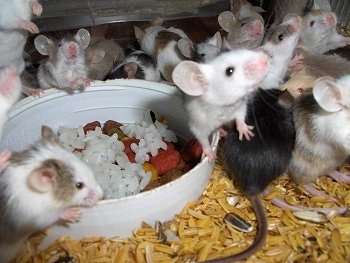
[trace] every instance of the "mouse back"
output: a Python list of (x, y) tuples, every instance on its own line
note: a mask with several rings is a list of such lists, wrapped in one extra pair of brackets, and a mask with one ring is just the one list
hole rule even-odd
[(296, 131), (297, 131), (296, 142), (296, 148), (293, 154), (293, 158), (289, 167), (289, 174), (293, 180), (299, 183), (307, 183), (314, 182), (318, 177), (327, 173), (343, 163), (348, 157), (350, 153), (350, 133), (349, 128), (350, 113), (349, 109), (350, 101), (350, 77), (346, 76), (334, 81), (324, 79), (315, 84), (311, 92), (305, 93), (298, 98), (293, 109)]
[(248, 110), (246, 120), (246, 124), (255, 126), (254, 130), (255, 136), (248, 141), (238, 139), (238, 134), (235, 128), (229, 130), (228, 134), (224, 139), (221, 153), (224, 167), (229, 175), (243, 193), (249, 196), (259, 194), (274, 180), (284, 173), (292, 156), (295, 138), (295, 132), (292, 112), (290, 108), (281, 107), (279, 101), (282, 91), (274, 89), (268, 90), (259, 89), (254, 96), (248, 103)]

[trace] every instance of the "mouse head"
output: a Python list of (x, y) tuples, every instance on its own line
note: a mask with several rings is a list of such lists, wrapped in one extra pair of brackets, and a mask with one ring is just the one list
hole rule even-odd
[(232, 12), (226, 11), (218, 15), (218, 22), (223, 29), (228, 32), (227, 36), (227, 40), (232, 47), (239, 45), (246, 47), (255, 48), (260, 46), (264, 33), (264, 22), (262, 17), (258, 14), (261, 17), (247, 17), (242, 19), (238, 19)]
[(191, 96), (200, 96), (205, 101), (211, 104), (222, 105), (227, 105), (232, 104), (241, 99), (257, 88), (259, 84), (264, 78), (268, 71), (268, 57), (262, 52), (254, 51), (246, 49), (238, 49), (223, 53), (209, 62), (204, 64), (191, 61), (181, 61), (175, 68), (172, 75), (174, 83), (185, 93)]
[(185, 57), (192, 60), (196, 62), (204, 62), (208, 61), (212, 59), (221, 51), (222, 45), (222, 40), (220, 32), (218, 32), (220, 31), (216, 32), (214, 36), (210, 38), (207, 38), (204, 42), (196, 44), (195, 44), (188, 38), (181, 38), (178, 42), (177, 44), (180, 51)]
[(58, 42), (48, 38), (46, 36), (42, 35), (37, 36), (34, 40), (35, 47), (39, 53), (46, 56), (53, 57), (59, 53), (63, 55), (68, 58), (73, 58), (79, 55), (80, 49), (85, 50), (88, 46), (90, 42), (90, 35), (87, 30), (83, 28), (78, 30), (77, 34), (72, 38), (65, 38)]
[(231, 0), (231, 9), (232, 11), (238, 19), (244, 19), (242, 18), (252, 17), (257, 16), (255, 17), (261, 16), (258, 14), (265, 12), (265, 10), (258, 6), (254, 6), (249, 2), (246, 0)]
[(42, 126), (42, 137), (39, 143), (36, 147), (40, 161), (40, 165), (30, 173), (27, 179), (27, 184), (30, 189), (38, 193), (46, 193), (51, 192), (55, 201), (66, 207), (71, 206), (90, 206), (94, 204), (102, 198), (102, 191), (95, 179), (92, 170), (72, 153), (67, 151), (60, 146), (58, 138), (50, 128), (46, 126)]

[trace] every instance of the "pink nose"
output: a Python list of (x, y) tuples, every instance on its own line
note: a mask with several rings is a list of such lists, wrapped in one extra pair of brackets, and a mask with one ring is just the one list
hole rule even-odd
[(69, 46), (69, 48), (68, 48), (70, 56), (74, 57), (77, 56), (77, 47), (75, 43), (70, 43)]
[(332, 25), (336, 24), (335, 23), (335, 18), (333, 14), (332, 13), (328, 13), (326, 17), (326, 20), (327, 24)]

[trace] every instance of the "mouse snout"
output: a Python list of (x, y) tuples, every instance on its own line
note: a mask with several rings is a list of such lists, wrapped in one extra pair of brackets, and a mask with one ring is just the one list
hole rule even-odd
[(264, 26), (261, 21), (257, 20), (255, 21), (251, 24), (250, 35), (254, 37), (262, 36), (264, 32)]
[(84, 199), (84, 205), (89, 206), (91, 206), (95, 204), (100, 200), (101, 200), (103, 196), (103, 192), (100, 186), (98, 185), (97, 185), (92, 188), (90, 188), (85, 198)]
[(259, 81), (260, 80), (262, 80), (266, 75), (268, 71), (269, 60), (267, 55), (260, 53), (258, 58), (252, 62), (247, 63), (247, 64), (244, 71), (247, 78), (253, 78)]
[(332, 26), (336, 24), (336, 20), (334, 14), (332, 12), (328, 12), (326, 15), (326, 20), (325, 18), (327, 25)]
[(68, 54), (69, 58), (73, 58), (77, 57), (78, 53), (78, 48), (76, 43), (74, 42), (70, 42), (68, 46)]

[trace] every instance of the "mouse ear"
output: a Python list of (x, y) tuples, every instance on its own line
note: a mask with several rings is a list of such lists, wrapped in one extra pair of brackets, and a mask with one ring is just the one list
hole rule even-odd
[(37, 51), (41, 54), (47, 56), (45, 55), (49, 55), (48, 45), (50, 42), (50, 41), (47, 37), (43, 35), (38, 35), (34, 40), (34, 44)]
[(203, 73), (201, 71), (201, 65), (192, 61), (181, 61), (175, 68), (172, 74), (173, 81), (183, 92), (191, 96), (200, 96), (205, 92), (206, 88), (205, 78)]
[(219, 14), (218, 18), (218, 22), (221, 27), (227, 32), (231, 32), (233, 27), (234, 27), (234, 24), (237, 23), (237, 19), (232, 12), (229, 11), (225, 11), (220, 14)]
[(124, 70), (127, 74), (127, 78), (130, 79), (134, 78), (138, 67), (137, 63), (133, 62), (129, 62), (124, 65)]
[(94, 47), (90, 47), (92, 48), (88, 48), (86, 52), (86, 56), (89, 63), (96, 64), (101, 62), (104, 58), (106, 53), (104, 49), (102, 48)]
[(81, 30), (80, 28), (75, 36), (76, 39), (81, 43), (82, 47), (82, 49), (86, 49), (89, 45), (90, 41), (90, 35), (89, 31), (83, 28), (81, 28)]
[(341, 101), (341, 92), (334, 82), (332, 82), (327, 80), (325, 81), (321, 81), (317, 83), (316, 84), (313, 88), (313, 95), (320, 107), (329, 112), (336, 112), (341, 110), (342, 108), (340, 101)]
[(43, 142), (44, 141), (57, 143), (59, 142), (58, 137), (50, 127), (43, 125), (41, 129), (41, 134)]
[(56, 171), (52, 168), (44, 167), (46, 168), (41, 168), (37, 169), (30, 173), (27, 179), (27, 183), (30, 188), (35, 191), (41, 193), (45, 193), (51, 190), (52, 189), (55, 182)]
[(136, 26), (134, 26), (134, 28), (135, 36), (138, 42), (139, 42), (144, 38), (145, 32), (145, 31), (140, 28)]
[(218, 33), (217, 31), (213, 37), (209, 39), (208, 44), (212, 45), (218, 48), (219, 49), (221, 49), (222, 45), (222, 38), (220, 33), (218, 30)]
[(191, 54), (193, 49), (193, 44), (191, 40), (189, 38), (185, 37), (183, 38), (181, 38), (177, 43), (179, 49), (184, 56), (188, 58), (191, 58)]

